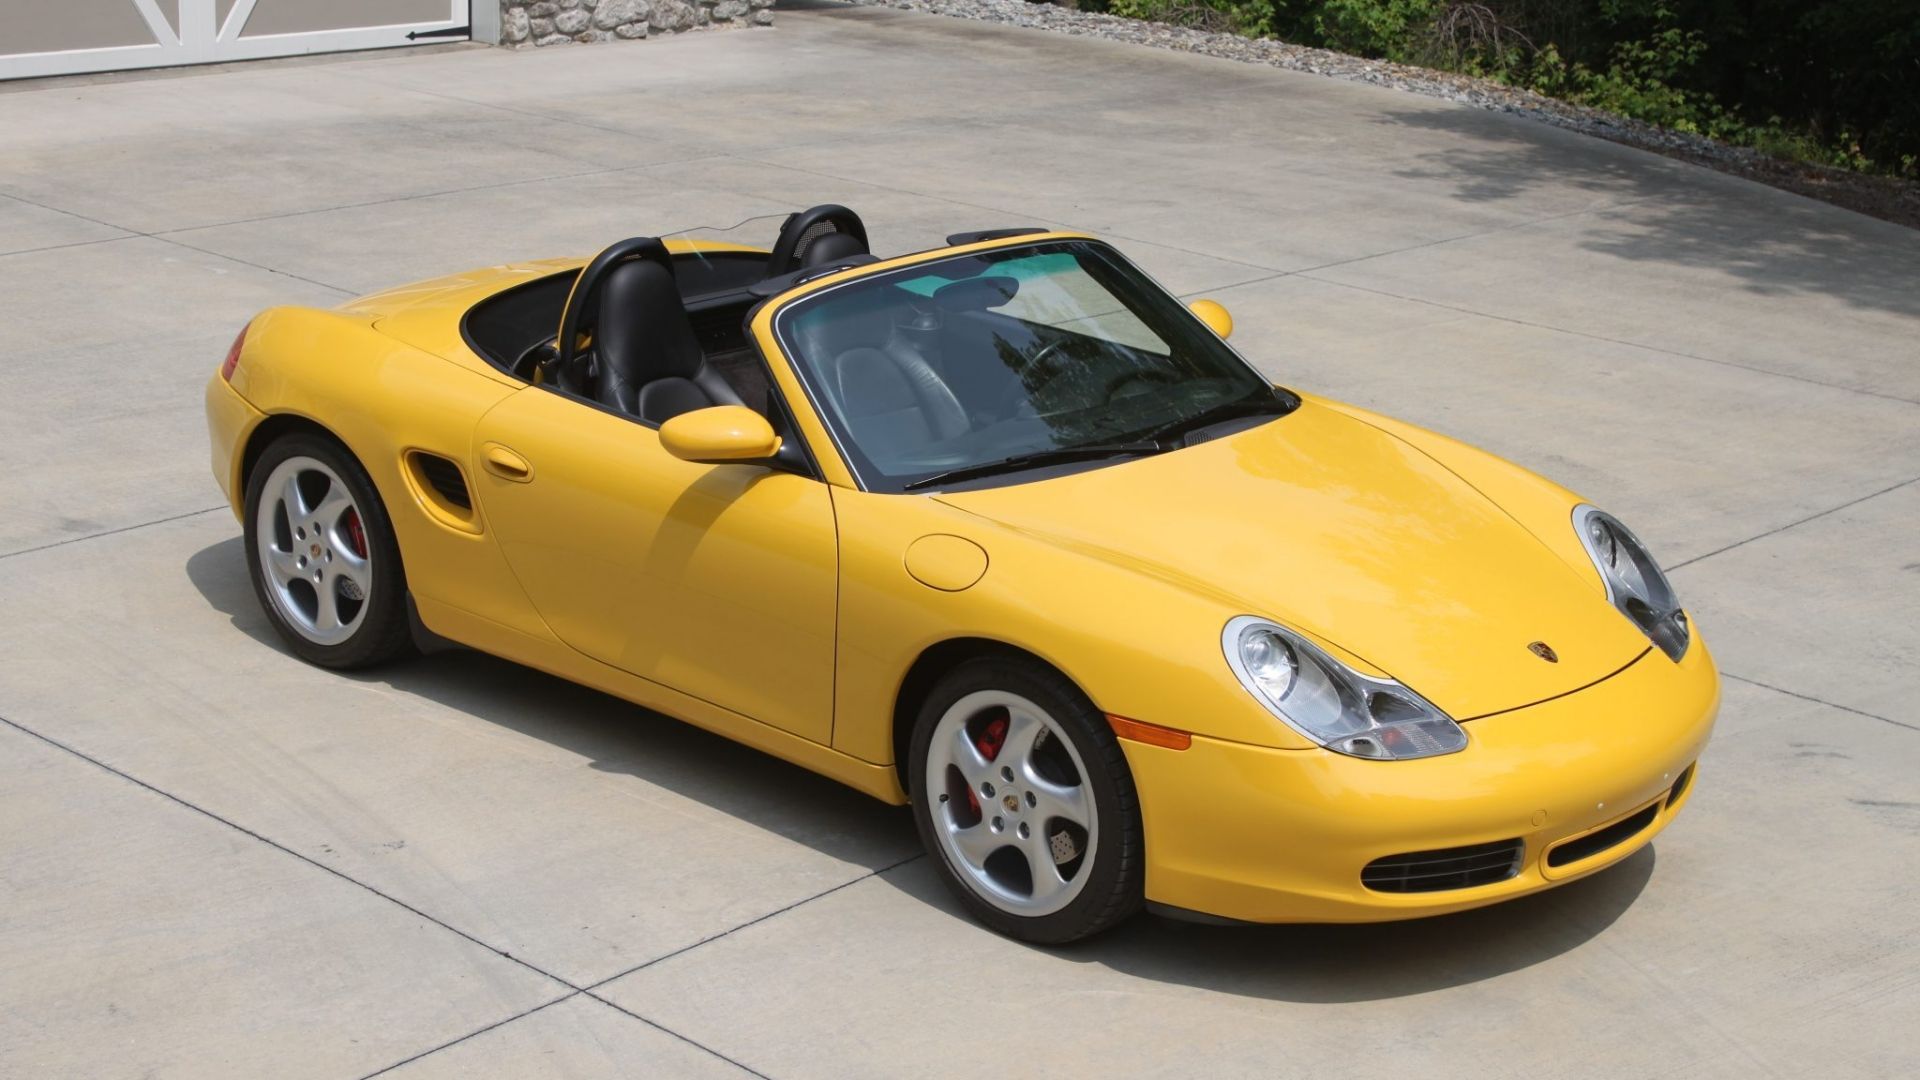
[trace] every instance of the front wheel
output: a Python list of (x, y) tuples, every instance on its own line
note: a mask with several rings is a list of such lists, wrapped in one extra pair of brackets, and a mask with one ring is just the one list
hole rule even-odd
[(253, 587), (275, 630), (297, 655), (322, 666), (344, 670), (370, 666), (405, 655), (411, 648), (404, 573), (389, 519), (365, 470), (341, 445), (317, 434), (299, 433), (276, 440), (265, 450), (250, 474), (244, 510), (244, 540)]
[(909, 775), (914, 812), (925, 845), (950, 889), (977, 919), (1009, 936), (1041, 944), (1063, 944), (1098, 933), (1131, 915), (1143, 902), (1144, 844), (1137, 795), (1121, 748), (1102, 714), (1070, 680), (1034, 662), (1013, 656), (969, 660), (940, 681), (921, 708), (912, 742)]

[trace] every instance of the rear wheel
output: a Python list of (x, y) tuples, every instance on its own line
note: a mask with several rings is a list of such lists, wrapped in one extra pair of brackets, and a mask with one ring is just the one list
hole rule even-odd
[(411, 652), (404, 574), (389, 520), (369, 477), (359, 463), (336, 442), (316, 434), (300, 433), (279, 438), (266, 449), (251, 471), (244, 511), (244, 539), (251, 579), (258, 598), (278, 633), (294, 652), (313, 663), (336, 669), (365, 668)]
[(951, 890), (978, 919), (1004, 934), (1036, 943), (1061, 944), (1097, 933), (1133, 914), (1142, 902), (1144, 844), (1135, 789), (1121, 748), (1098, 709), (1068, 679), (1037, 663), (1013, 656), (969, 660), (938, 683), (917, 717), (911, 753), (912, 802), (923, 840)]

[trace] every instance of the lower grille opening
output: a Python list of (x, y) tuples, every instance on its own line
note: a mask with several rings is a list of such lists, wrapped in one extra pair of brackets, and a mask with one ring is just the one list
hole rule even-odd
[(1693, 776), (1695, 766), (1690, 764), (1682, 773), (1671, 789), (1665, 801), (1665, 805), (1669, 808), (1673, 807), (1682, 797), (1685, 793)]
[(1362, 884), (1375, 891), (1401, 893), (1443, 891), (1496, 883), (1513, 877), (1520, 869), (1524, 848), (1521, 840), (1514, 839), (1469, 846), (1408, 853), (1384, 857), (1373, 861), (1361, 873)]
[(1613, 825), (1563, 844), (1549, 852), (1546, 858), (1547, 866), (1557, 868), (1597, 855), (1634, 837), (1652, 824), (1661, 807), (1661, 803), (1655, 803)]

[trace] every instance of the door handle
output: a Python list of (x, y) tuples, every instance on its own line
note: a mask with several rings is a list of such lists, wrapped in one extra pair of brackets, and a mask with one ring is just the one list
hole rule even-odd
[(527, 483), (534, 477), (531, 464), (515, 451), (496, 443), (488, 443), (483, 446), (482, 462), (487, 471), (500, 478), (514, 482)]

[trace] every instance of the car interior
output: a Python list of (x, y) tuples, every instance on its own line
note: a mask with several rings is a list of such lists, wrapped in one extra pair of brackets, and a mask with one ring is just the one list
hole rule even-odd
[[(864, 222), (848, 207), (827, 203), (787, 216), (769, 252), (728, 251), (670, 254), (657, 239), (637, 238), (611, 246), (581, 271), (566, 271), (531, 281), (489, 297), (467, 312), (461, 328), (469, 345), (489, 363), (527, 381), (547, 384), (655, 424), (679, 411), (714, 403), (742, 403), (766, 413), (767, 379), (747, 338), (746, 324), (758, 303), (810, 277), (874, 261)], [(576, 294), (580, 302), (576, 329), (586, 346), (561, 364), (557, 328)], [(951, 245), (1043, 231), (1035, 227), (961, 233), (947, 238)], [(649, 392), (646, 387), (658, 380), (673, 380)], [(706, 400), (686, 388), (691, 381)]]
[[(998, 270), (991, 255), (947, 277), (937, 272), (837, 294), (829, 313), (793, 321), (793, 343), (838, 422), (854, 437), (851, 451), (866, 470), (892, 477), (933, 472), (998, 452), (1111, 438), (1116, 420), (1145, 426), (1160, 418), (1151, 401), (1171, 382), (1187, 381), (1185, 397), (1204, 392), (1209, 381), (1222, 394), (1246, 391), (1238, 379), (1201, 379), (1175, 348), (1132, 319), (1132, 334), (1115, 324), (1131, 319), (1104, 288), (1132, 288), (1117, 281), (1094, 290), (1115, 310), (1082, 309), (1071, 295), (1026, 300), (1021, 279)], [(466, 313), (462, 331), (477, 354), (516, 376), (653, 427), (688, 411), (719, 405), (744, 405), (765, 416), (782, 438), (789, 467), (805, 470), (805, 450), (746, 327), (757, 306), (809, 279), (876, 260), (858, 214), (830, 203), (788, 216), (769, 252), (725, 250), (674, 254), (658, 238), (638, 237), (613, 244), (580, 269), (536, 279), (487, 298)], [(1044, 231), (1036, 228), (958, 234), (947, 238), (950, 246)], [(955, 364), (958, 357), (999, 357), (1000, 363)], [(1074, 256), (1042, 253), (1023, 261), (1060, 259)]]
[(1160, 446), (1149, 434), (1233, 400), (1245, 411), (1273, 412), (1273, 388), (1178, 303), (1104, 245), (1076, 240), (1014, 246), (945, 258), (851, 281), (842, 287), (809, 294), (783, 308), (775, 329), (860, 480), (870, 490), (912, 490), (930, 480), (1028, 456), (1143, 441)]
[[(730, 251), (670, 254), (657, 238), (635, 238), (611, 246), (580, 271), (567, 271), (531, 281), (488, 298), (466, 313), (462, 328), (469, 345), (487, 361), (517, 377), (577, 396), (654, 425), (682, 411), (714, 404), (744, 404), (770, 416), (770, 384), (744, 328), (753, 308), (771, 294), (761, 286), (772, 280), (789, 285), (793, 279), (872, 261), (864, 222), (849, 208), (828, 203), (788, 216), (770, 252)], [(575, 349), (564, 349), (557, 329), (565, 318), (573, 324)]]
[[(515, 376), (655, 426), (680, 413), (717, 404), (742, 404), (766, 416), (785, 437), (790, 434), (763, 361), (748, 339), (746, 325), (758, 304), (810, 277), (873, 261), (865, 223), (848, 207), (825, 203), (787, 216), (769, 252), (727, 250), (673, 254), (657, 238), (635, 238), (612, 245), (580, 271), (564, 271), (505, 290), (475, 305), (462, 320), (466, 342), (488, 362)], [(965, 428), (966, 412), (914, 346), (912, 327), (891, 327), (883, 317), (850, 327), (843, 348), (834, 348), (844, 400), (876, 425), (893, 427), (904, 438), (949, 436)], [(958, 234), (947, 241), (959, 244), (1042, 231), (1024, 227)]]

